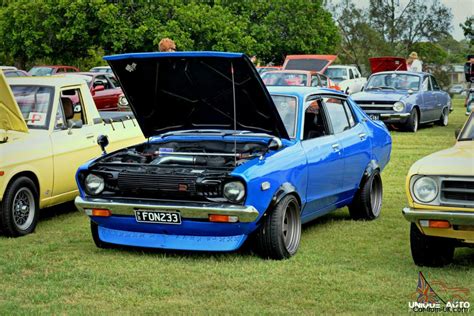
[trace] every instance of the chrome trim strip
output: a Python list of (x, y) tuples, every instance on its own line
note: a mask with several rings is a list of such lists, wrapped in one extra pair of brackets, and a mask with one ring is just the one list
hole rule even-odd
[(410, 116), (410, 113), (383, 113), (379, 115), (381, 116), (379, 117), (388, 118), (406, 118)]
[(416, 222), (420, 220), (445, 220), (449, 221), (453, 225), (474, 225), (474, 212), (443, 211), (439, 210), (417, 210), (407, 207), (402, 209), (402, 213), (407, 220), (411, 222)]
[(179, 211), (182, 217), (188, 219), (207, 219), (210, 214), (220, 215), (239, 216), (239, 222), (253, 222), (258, 218), (259, 213), (255, 207), (251, 206), (211, 203), (197, 203), (193, 202), (187, 203), (182, 203), (178, 202), (174, 203), (155, 203), (147, 201), (141, 201), (141, 202), (129, 200), (117, 200), (94, 198), (83, 198), (79, 196), (75, 199), (75, 206), (87, 215), (90, 215), (92, 208), (103, 209), (107, 209), (111, 211), (112, 215), (122, 215), (135, 216), (134, 210), (150, 210), (173, 211)]

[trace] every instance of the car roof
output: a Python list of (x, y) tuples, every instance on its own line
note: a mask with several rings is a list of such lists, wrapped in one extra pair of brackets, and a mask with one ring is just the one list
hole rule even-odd
[(318, 73), (314, 71), (300, 70), (276, 70), (272, 71), (268, 71), (263, 74), (274, 73), (285, 73), (302, 74), (307, 74), (305, 75), (312, 74), (316, 74)]
[(37, 65), (32, 67), (33, 68), (43, 68), (41, 67), (50, 68), (78, 68), (74, 66), (62, 65)]
[(61, 87), (69, 85), (76, 85), (85, 84), (84, 80), (76, 77), (72, 77), (61, 75), (57, 75), (53, 76), (21, 77), (11, 77), (7, 78), (8, 83), (12, 85), (29, 85), (48, 86)]
[(404, 71), (385, 71), (381, 72), (377, 72), (371, 75), (388, 74), (394, 74), (392, 73), (400, 74), (415, 75), (417, 76), (432, 75), (432, 74), (424, 72), (420, 72)]

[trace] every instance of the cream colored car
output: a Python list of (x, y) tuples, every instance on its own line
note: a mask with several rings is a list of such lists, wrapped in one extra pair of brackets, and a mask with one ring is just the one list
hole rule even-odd
[(474, 245), (474, 113), (471, 114), (460, 133), (454, 147), (434, 153), (419, 160), (411, 167), (407, 176), (406, 187), (409, 206), (403, 209), (403, 213), (406, 219), (411, 222), (410, 240), (412, 256), (415, 264), (425, 266), (439, 266), (449, 263), (453, 260), (454, 250), (457, 247)]
[(75, 180), (75, 174), (79, 165), (101, 154), (101, 150), (97, 143), (98, 135), (107, 135), (110, 141), (110, 149), (114, 150), (144, 141), (144, 137), (135, 119), (120, 112), (120, 117), (103, 119), (97, 110), (85, 81), (63, 77), (33, 77), (9, 78), (8, 83), (0, 72), (0, 229), (6, 236), (20, 236), (30, 233), (34, 230), (38, 220), (38, 210), (74, 199), (78, 192)]

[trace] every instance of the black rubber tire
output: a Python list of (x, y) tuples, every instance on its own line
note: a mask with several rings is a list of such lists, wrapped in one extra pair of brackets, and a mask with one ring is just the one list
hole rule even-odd
[(91, 219), (90, 224), (90, 226), (93, 239), (94, 242), (97, 247), (103, 249), (109, 249), (114, 248), (114, 245), (103, 241), (100, 239), (98, 231), (98, 224), (94, 222)]
[(362, 182), (352, 202), (349, 206), (349, 212), (352, 219), (357, 220), (375, 220), (381, 213), (383, 193), (382, 179), (378, 170), (374, 170), (371, 175)]
[[(256, 234), (256, 251), (263, 257), (278, 260), (287, 259), (294, 255), (298, 249), (301, 237), (301, 229), (300, 206), (295, 196), (291, 195), (287, 195), (282, 199), (268, 215), (263, 218), (263, 222)], [(287, 221), (287, 228), (290, 224), (295, 230), (292, 234), (291, 240), (288, 245), (285, 243), (284, 224), (285, 216)], [(291, 213), (289, 218), (285, 215), (288, 211)]]
[(405, 129), (410, 132), (416, 133), (418, 129), (419, 125), (419, 118), (418, 111), (414, 107), (410, 113), (410, 116), (405, 124)]
[(455, 245), (455, 241), (451, 239), (424, 235), (419, 229), (415, 223), (411, 223), (410, 232), (410, 240), (411, 252), (414, 263), (419, 266), (439, 267), (451, 263), (453, 260)]
[[(32, 180), (27, 177), (20, 177), (12, 181), (8, 186), (3, 197), (3, 200), (0, 204), (0, 229), (5, 236), (14, 237), (23, 236), (32, 233), (35, 229), (38, 222), (39, 214), (39, 206), (38, 189)], [(24, 194), (28, 201), (32, 203), (33, 208), (31, 210), (31, 204), (28, 208), (28, 218), (24, 224), (25, 227), (15, 221), (14, 208), (15, 199), (18, 198), (17, 193)], [(25, 223), (30, 222), (29, 224)]]
[(438, 125), (443, 126), (447, 126), (449, 123), (449, 110), (448, 108), (444, 108), (441, 115), (440, 119), (435, 123)]

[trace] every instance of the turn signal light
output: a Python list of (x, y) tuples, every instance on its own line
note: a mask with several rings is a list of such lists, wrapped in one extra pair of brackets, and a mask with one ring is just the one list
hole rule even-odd
[(238, 217), (237, 216), (219, 215), (212, 214), (208, 216), (210, 222), (223, 222), (234, 223), (238, 221)]
[(111, 216), (111, 211), (107, 209), (92, 209), (92, 216), (104, 217), (108, 217)]
[(420, 220), (420, 224), (422, 227), (437, 228), (450, 228), (451, 226), (452, 225), (448, 222), (450, 221), (442, 220)]

